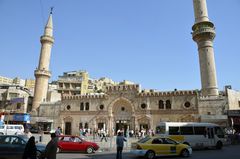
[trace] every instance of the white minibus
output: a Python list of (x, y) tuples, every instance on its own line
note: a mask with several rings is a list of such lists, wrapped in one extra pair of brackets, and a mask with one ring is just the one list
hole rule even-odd
[(0, 128), (0, 135), (17, 135), (24, 134), (24, 129), (23, 125), (17, 125), (9, 124), (7, 125), (1, 125)]
[(220, 126), (216, 124), (210, 123), (189, 122), (160, 122), (160, 123), (156, 128), (156, 134), (160, 135), (167, 136), (180, 142), (192, 146), (190, 147), (195, 148), (216, 147), (217, 149), (221, 149), (224, 144), (225, 144), (226, 140), (224, 133), (224, 132)]

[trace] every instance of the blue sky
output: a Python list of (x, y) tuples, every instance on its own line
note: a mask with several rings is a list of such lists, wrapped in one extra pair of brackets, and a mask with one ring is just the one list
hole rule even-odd
[[(67, 71), (80, 70), (87, 70), (92, 78), (108, 77), (116, 81), (129, 80), (139, 84), (146, 89), (156, 89), (162, 91), (170, 91), (176, 88), (180, 90), (201, 89), (200, 73), (198, 57), (197, 46), (191, 37), (191, 28), (194, 23), (194, 16), (192, 0), (75, 0), (0, 0), (0, 18), (1, 22), (0, 33), (0, 55), (1, 60), (0, 65), (0, 76), (4, 76), (12, 78), (17, 76), (23, 79), (30, 78), (34, 79), (34, 69), (37, 68), (41, 45), (39, 40), (44, 30), (51, 6), (54, 6), (53, 16), (54, 34), (55, 42), (52, 50), (50, 68), (52, 72), (52, 76), (50, 80), (57, 80), (58, 76)], [(215, 24), (216, 30), (216, 37), (214, 41), (214, 46), (218, 85), (221, 91), (225, 85), (232, 85), (233, 89), (240, 90), (240, 39), (240, 0), (207, 0), (208, 10), (210, 20)]]

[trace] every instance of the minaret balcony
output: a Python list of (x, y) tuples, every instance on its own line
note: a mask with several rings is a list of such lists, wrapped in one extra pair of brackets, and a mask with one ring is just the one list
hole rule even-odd
[(193, 32), (192, 33), (192, 37), (194, 41), (199, 42), (197, 41), (208, 40), (214, 40), (216, 33), (215, 34), (215, 29), (213, 23), (212, 23), (208, 21), (206, 22), (202, 22), (194, 24), (192, 28)]
[(35, 76), (46, 76), (50, 78), (51, 76), (51, 72), (46, 70), (36, 69), (34, 72)]
[(53, 37), (45, 35), (43, 36), (41, 36), (41, 41), (40, 39), (41, 43), (49, 42), (47, 43), (54, 43), (54, 41)]

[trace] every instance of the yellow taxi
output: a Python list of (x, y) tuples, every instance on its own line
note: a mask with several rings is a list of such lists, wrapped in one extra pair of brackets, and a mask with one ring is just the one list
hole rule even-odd
[(152, 137), (146, 136), (148, 137), (143, 138), (136, 142), (131, 144), (131, 148), (130, 153), (139, 156), (144, 156), (148, 159), (152, 159), (156, 156), (170, 156), (179, 155), (185, 157), (189, 157), (192, 153), (192, 149), (189, 145), (183, 144), (180, 143), (174, 140), (167, 137), (162, 137), (156, 136)]

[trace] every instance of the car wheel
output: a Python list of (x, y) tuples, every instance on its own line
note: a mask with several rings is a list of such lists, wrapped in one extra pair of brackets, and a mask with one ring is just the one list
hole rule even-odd
[(36, 159), (42, 159), (42, 153), (41, 152), (37, 150), (36, 153)]
[(183, 149), (181, 152), (181, 156), (184, 157), (189, 157), (190, 155), (189, 151), (187, 149)]
[(155, 152), (150, 150), (148, 151), (147, 152), (145, 156), (147, 159), (153, 159), (155, 156)]
[(223, 144), (221, 143), (223, 142), (218, 141), (216, 145), (216, 149), (220, 149), (218, 150), (222, 149)]
[(89, 155), (90, 154), (94, 152), (94, 149), (92, 147), (88, 147), (86, 151)]

